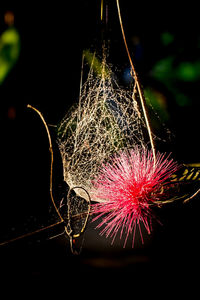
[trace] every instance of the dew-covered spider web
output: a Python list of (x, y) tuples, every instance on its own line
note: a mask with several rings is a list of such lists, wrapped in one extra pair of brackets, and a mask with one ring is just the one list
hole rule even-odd
[[(92, 180), (97, 176), (99, 168), (102, 164), (108, 161), (112, 155), (120, 150), (138, 147), (145, 147), (146, 125), (140, 110), (137, 93), (135, 87), (130, 91), (124, 89), (119, 86), (111, 69), (106, 62), (106, 56), (104, 55), (100, 67), (97, 72), (94, 67), (95, 55), (94, 55), (86, 81), (81, 85), (79, 101), (62, 120), (58, 128), (58, 143), (63, 163), (64, 179), (71, 189), (78, 186), (82, 187), (90, 194), (92, 187)], [(76, 189), (76, 194), (83, 197), (82, 190)]]

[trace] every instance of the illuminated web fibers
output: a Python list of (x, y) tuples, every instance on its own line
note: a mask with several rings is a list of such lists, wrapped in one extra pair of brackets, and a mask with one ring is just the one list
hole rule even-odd
[[(86, 81), (83, 85), (80, 92), (79, 102), (76, 107), (71, 110), (64, 118), (61, 122), (58, 128), (58, 143), (63, 162), (64, 178), (70, 188), (80, 186), (90, 192), (92, 185), (91, 181), (95, 178), (102, 163), (109, 159), (113, 153), (117, 152), (121, 149), (133, 148), (137, 145), (144, 147), (144, 135), (145, 125), (139, 110), (136, 100), (136, 95), (120, 88), (114, 79), (114, 76), (103, 58), (100, 71), (94, 72), (92, 65)], [(81, 193), (77, 188), (76, 194), (84, 197)]]
[(96, 228), (101, 228), (101, 234), (110, 237), (114, 240), (118, 232), (120, 232), (120, 239), (125, 233), (125, 239), (124, 246), (125, 246), (129, 235), (133, 235), (133, 245), (135, 236), (136, 226), (140, 227), (139, 228), (142, 241), (143, 241), (140, 225), (142, 222), (148, 233), (150, 233), (151, 229), (152, 212), (151, 207), (166, 201), (169, 196), (168, 191), (171, 185), (170, 178), (177, 169), (177, 164), (171, 159), (164, 154), (157, 153), (155, 161), (152, 151), (141, 149), (137, 147), (129, 151), (120, 151), (120, 153), (114, 155), (109, 163), (103, 164), (98, 175), (93, 182), (92, 199), (98, 198), (102, 202), (92, 205), (92, 212), (94, 216), (93, 220), (102, 219)]

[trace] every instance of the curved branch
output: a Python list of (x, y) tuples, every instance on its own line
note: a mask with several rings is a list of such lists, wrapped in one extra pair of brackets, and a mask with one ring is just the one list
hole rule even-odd
[(46, 122), (43, 116), (39, 110), (32, 106), (28, 104), (27, 107), (33, 110), (38, 114), (44, 125), (48, 136), (49, 144), (49, 149), (51, 156), (50, 176), (50, 194), (52, 203), (55, 209), (57, 214), (59, 217), (61, 222), (64, 222), (64, 220), (61, 215), (55, 203), (53, 195), (52, 183), (53, 173), (53, 149), (52, 145), (51, 136)]

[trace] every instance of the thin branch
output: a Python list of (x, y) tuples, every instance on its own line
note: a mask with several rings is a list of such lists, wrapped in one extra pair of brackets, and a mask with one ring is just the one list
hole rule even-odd
[(193, 195), (187, 198), (182, 202), (185, 203), (194, 198), (200, 191), (200, 189), (198, 189)]
[(54, 227), (58, 225), (63, 223), (63, 221), (57, 221), (59, 222), (50, 225), (43, 228), (41, 228), (32, 232), (27, 233), (12, 239), (4, 241), (5, 242), (0, 243), (0, 246), (3, 246), (19, 240), (23, 239), (27, 237), (29, 237), (33, 235), (41, 232)]
[(54, 200), (52, 187), (53, 169), (53, 149), (52, 145), (51, 136), (46, 122), (43, 116), (39, 110), (32, 106), (28, 104), (27, 107), (32, 109), (33, 110), (38, 114), (42, 121), (44, 125), (48, 136), (49, 144), (49, 149), (51, 156), (50, 176), (50, 192), (51, 200), (58, 216), (59, 216), (61, 222), (64, 222), (64, 220), (61, 215), (56, 205)]
[(145, 101), (140, 85), (137, 75), (128, 47), (126, 39), (122, 21), (120, 9), (119, 2), (119, 0), (116, 0), (117, 7), (118, 11), (118, 15), (121, 28), (121, 30), (125, 46), (126, 50), (128, 56), (132, 71), (134, 79), (135, 80), (139, 95), (145, 120), (149, 137), (153, 154), (154, 160), (155, 161), (156, 161), (155, 148), (154, 144), (151, 130), (150, 125), (147, 114), (145, 106)]

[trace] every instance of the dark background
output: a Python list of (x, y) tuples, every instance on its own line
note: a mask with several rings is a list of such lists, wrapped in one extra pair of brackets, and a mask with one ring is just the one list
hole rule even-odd
[[(48, 141), (45, 130), (37, 115), (25, 106), (30, 103), (42, 112), (48, 124), (58, 124), (79, 94), (79, 87), (82, 51), (86, 49), (96, 50), (100, 54), (103, 39), (110, 39), (109, 59), (115, 68), (120, 83), (127, 84), (120, 76), (129, 65), (121, 34), (115, 1), (108, 1), (108, 24), (100, 22), (100, 1), (85, 0), (49, 3), (30, 1), (24, 3), (5, 1), (0, 5), (0, 33), (8, 28), (4, 21), (5, 11), (13, 11), (15, 19), (14, 27), (18, 30), (21, 40), (21, 50), (19, 59), (0, 87), (1, 108), (0, 113), (1, 135), (1, 198), (0, 202), (1, 242), (51, 224), (58, 220), (50, 202), (49, 187), (49, 169), (50, 157), (48, 149)], [(118, 241), (111, 247), (110, 241), (100, 237), (92, 224), (88, 225), (81, 255), (73, 256), (70, 251), (69, 242), (64, 236), (49, 240), (51, 236), (62, 232), (62, 228), (33, 236), (1, 247), (1, 277), (9, 284), (19, 282), (18, 287), (20, 293), (27, 286), (33, 289), (43, 286), (45, 291), (55, 288), (60, 291), (88, 294), (93, 293), (114, 293), (119, 290), (128, 291), (135, 290), (144, 292), (143, 287), (148, 285), (148, 291), (154, 294), (158, 293), (157, 286), (162, 286), (164, 291), (182, 290), (187, 289), (189, 277), (193, 287), (198, 278), (199, 260), (199, 201), (198, 197), (187, 204), (175, 203), (156, 211), (162, 224), (155, 223), (153, 232), (151, 236), (144, 235), (145, 242), (143, 246), (138, 235), (134, 250), (128, 245), (125, 250)], [(152, 76), (153, 66), (161, 59), (171, 55), (176, 57), (174, 68), (182, 61), (194, 62), (200, 60), (200, 32), (197, 5), (181, 4), (175, 7), (167, 2), (158, 4), (130, 1), (120, 1), (123, 21), (128, 44), (143, 87), (152, 86), (164, 95), (169, 115), (165, 126), (171, 130), (171, 139), (165, 145), (167, 151), (172, 151), (176, 159), (181, 162), (199, 162), (199, 77), (192, 81), (177, 81), (172, 77), (173, 84), (178, 85), (180, 90), (188, 96), (189, 101), (185, 106), (178, 103), (174, 94), (161, 82)], [(54, 178), (55, 198), (58, 204), (65, 191), (62, 176), (62, 164), (55, 141), (56, 137), (54, 127), (50, 127), (54, 144), (55, 160)], [(161, 35), (168, 31), (174, 38), (173, 43), (166, 46), (161, 41)], [(10, 117), (9, 111), (12, 107), (15, 113), (14, 117)], [(93, 287), (97, 292), (91, 292)]]

